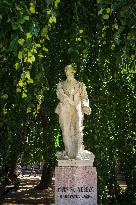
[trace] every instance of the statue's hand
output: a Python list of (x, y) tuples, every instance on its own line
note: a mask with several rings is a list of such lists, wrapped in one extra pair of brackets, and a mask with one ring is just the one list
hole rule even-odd
[(64, 102), (68, 103), (72, 105), (74, 105), (74, 102), (69, 98), (67, 97), (69, 96), (65, 96), (64, 98)]
[(83, 109), (83, 113), (84, 113), (88, 115), (92, 114), (91, 113), (91, 108), (89, 107), (84, 106)]

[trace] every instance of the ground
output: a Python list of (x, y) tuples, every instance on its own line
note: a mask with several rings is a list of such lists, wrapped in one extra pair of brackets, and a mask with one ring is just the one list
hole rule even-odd
[(54, 187), (53, 183), (52, 186), (46, 190), (40, 191), (34, 190), (34, 187), (39, 183), (40, 179), (40, 175), (36, 176), (37, 177), (25, 175), (22, 177), (21, 175), (21, 184), (18, 191), (15, 193), (8, 194), (5, 198), (1, 200), (0, 205), (14, 205), (12, 204), (21, 205), (55, 205), (54, 202)]
[[(53, 182), (51, 187), (46, 190), (40, 191), (34, 190), (34, 187), (39, 183), (41, 175), (37, 175), (36, 177), (27, 175), (22, 176), (24, 177), (20, 176), (21, 182), (19, 189), (17, 192), (9, 194), (4, 198), (6, 199), (1, 199), (0, 204), (1, 205), (39, 205), (55, 205), (54, 202), (54, 179), (53, 177)], [(119, 180), (119, 183), (122, 188), (125, 189), (126, 187), (125, 181)]]

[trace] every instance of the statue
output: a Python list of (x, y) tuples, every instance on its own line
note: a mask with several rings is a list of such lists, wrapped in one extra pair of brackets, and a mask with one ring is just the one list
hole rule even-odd
[(65, 71), (67, 79), (65, 81), (58, 83), (57, 88), (57, 96), (60, 101), (56, 108), (55, 112), (57, 113), (59, 117), (59, 121), (62, 132), (64, 145), (65, 147), (65, 151), (57, 153), (57, 158), (60, 159), (88, 159), (94, 155), (90, 152), (86, 150), (84, 150), (83, 139), (83, 124), (84, 114), (90, 115), (91, 113), (91, 109), (89, 106), (89, 101), (86, 89), (86, 86), (81, 82), (77, 81), (74, 77), (74, 75), (75, 71), (71, 65), (69, 65), (65, 67)]

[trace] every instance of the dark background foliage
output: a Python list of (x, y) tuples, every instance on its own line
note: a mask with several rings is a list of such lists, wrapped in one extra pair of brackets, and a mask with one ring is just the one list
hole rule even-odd
[[(63, 144), (57, 116), (54, 112), (56, 106), (58, 102), (56, 95), (56, 84), (61, 80), (65, 79), (64, 72), (64, 67), (68, 64), (73, 63), (77, 68), (76, 78), (86, 84), (92, 110), (91, 116), (85, 116), (84, 143), (86, 148), (95, 154), (95, 164), (98, 174), (98, 204), (135, 204), (136, 175), (135, 166), (135, 137), (136, 133), (135, 126), (135, 100), (136, 96), (135, 89), (136, 74), (135, 67), (135, 45), (136, 33), (135, 2), (126, 0), (110, 1), (99, 0), (95, 1), (85, 0), (73, 0), (75, 1), (59, 0), (34, 0), (28, 1), (2, 0), (0, 6), (0, 90), (1, 105), (0, 120), (1, 135), (0, 138), (0, 163), (1, 181), (6, 174), (4, 167), (10, 163), (14, 172), (17, 163), (28, 164), (44, 161), (43, 174), (38, 188), (45, 188), (49, 186), (51, 178), (56, 162), (55, 154), (57, 150), (63, 149)], [(125, 178), (127, 185), (127, 189), (124, 193), (120, 188), (117, 179), (116, 167), (120, 167), (120, 172)]]

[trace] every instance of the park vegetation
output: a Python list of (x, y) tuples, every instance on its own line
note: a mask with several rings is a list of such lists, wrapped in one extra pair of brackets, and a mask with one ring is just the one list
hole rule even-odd
[[(37, 189), (42, 189), (46, 188), (50, 185), (52, 176), (56, 163), (56, 159), (55, 155), (56, 151), (63, 149), (63, 144), (57, 116), (54, 111), (58, 102), (56, 94), (56, 84), (61, 80), (65, 80), (64, 67), (69, 64), (73, 64), (77, 70), (76, 78), (82, 81), (86, 84), (92, 110), (91, 116), (85, 116), (84, 141), (85, 147), (94, 153), (95, 157), (94, 167), (96, 165), (98, 176), (98, 204), (107, 205), (109, 204), (126, 205), (136, 204), (135, 197), (136, 186), (135, 153), (135, 146), (136, 130), (134, 125), (136, 120), (136, 83), (135, 51), (136, 29), (136, 5), (134, 0), (68, 0), (23, 0), (19, 1), (13, 0), (1, 0), (0, 7), (0, 103), (1, 107), (0, 118), (0, 179), (2, 184), (7, 174), (4, 166), (10, 165), (10, 171), (14, 172), (18, 163), (23, 165), (44, 162), (42, 177)], [(117, 166), (119, 169), (119, 173), (125, 177), (127, 187), (126, 191), (121, 190), (118, 183), (117, 176)]]

